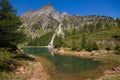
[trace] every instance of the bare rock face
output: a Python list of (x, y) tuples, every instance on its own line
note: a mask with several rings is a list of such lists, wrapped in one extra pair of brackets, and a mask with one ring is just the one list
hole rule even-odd
[(61, 14), (61, 18), (66, 18), (64, 17), (68, 16), (70, 15), (66, 12), (64, 12)]
[(21, 21), (22, 19), (23, 25), (20, 27), (24, 27), (26, 32), (30, 35), (30, 37), (34, 38), (35, 37), (39, 37), (40, 33), (39, 35), (38, 32), (41, 28), (44, 32), (47, 32), (51, 30), (55, 30), (58, 26), (61, 21), (63, 25), (61, 26), (65, 29), (79, 28), (84, 26), (85, 25), (94, 24), (95, 26), (98, 22), (103, 24), (101, 25), (104, 26), (107, 24), (111, 26), (114, 25), (116, 25), (117, 24), (115, 19), (111, 17), (101, 16), (92, 15), (88, 16), (80, 16), (78, 15), (70, 16), (68, 13), (64, 12), (60, 15), (60, 13), (54, 9), (54, 8), (49, 2), (48, 4), (44, 6), (40, 9), (35, 11), (29, 11), (25, 13), (21, 16)]
[[(23, 14), (21, 17), (23, 21), (26, 21), (26, 19), (30, 20), (34, 18), (38, 18), (43, 15), (50, 16), (57, 20), (59, 20), (60, 16), (59, 12), (55, 10), (53, 6), (49, 3), (48, 4), (41, 8), (41, 9), (34, 11), (29, 11)], [(28, 22), (28, 21), (27, 20), (27, 22)]]
[(23, 20), (23, 25), (20, 27), (25, 27), (27, 32), (30, 34), (31, 34), (32, 37), (36, 37), (38, 35), (33, 34), (36, 32), (41, 28), (46, 31), (50, 31), (48, 30), (53, 29), (57, 27), (59, 23), (61, 15), (60, 17), (60, 15), (58, 11), (57, 12), (49, 2), (48, 4), (41, 8), (41, 9), (34, 11), (29, 11), (25, 13), (21, 16), (22, 22)]

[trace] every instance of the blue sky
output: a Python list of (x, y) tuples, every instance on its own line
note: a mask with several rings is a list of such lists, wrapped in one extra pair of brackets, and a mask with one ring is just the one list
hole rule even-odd
[(65, 11), (66, 12), (71, 15), (95, 15), (93, 14), (98, 15), (102, 15), (114, 17), (120, 17), (120, 0), (9, 0), (17, 10), (17, 14), (20, 15), (21, 15), (26, 12), (30, 10), (35, 10), (39, 9), (43, 6), (49, 2), (53, 5), (55, 9), (61, 13)]

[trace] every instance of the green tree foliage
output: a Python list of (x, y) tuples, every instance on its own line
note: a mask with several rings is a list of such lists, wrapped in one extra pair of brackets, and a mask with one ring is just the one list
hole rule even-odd
[(96, 25), (96, 30), (98, 30), (102, 28), (102, 24), (99, 20)]
[(21, 29), (20, 31), (19, 27), (21, 24), (20, 18), (16, 16), (16, 8), (15, 10), (12, 6), (12, 4), (10, 4), (8, 0), (0, 0), (0, 47), (6, 48), (4, 47), (9, 48), (11, 48), (11, 50), (15, 50), (16, 49), (16, 45), (19, 43), (23, 42), (25, 39), (25, 34), (21, 32)]
[(29, 46), (47, 46), (52, 38), (52, 36), (53, 32), (49, 32), (37, 38), (29, 40), (28, 45)]
[(105, 51), (106, 50), (110, 51), (111, 49), (110, 45), (108, 45), (105, 47)]
[(86, 44), (86, 38), (84, 33), (82, 33), (81, 44), (82, 45), (80, 45), (82, 49), (84, 49)]
[(88, 41), (86, 45), (85, 50), (88, 51), (98, 50), (98, 46), (97, 46), (96, 42), (90, 41)]
[(110, 26), (106, 23), (105, 27), (106, 29), (110, 29)]
[(95, 31), (96, 31), (97, 28), (96, 27), (94, 24), (89, 24), (88, 26), (86, 23), (82, 29), (83, 32), (87, 33), (91, 33)]
[(55, 40), (54, 41), (54, 47), (57, 48), (64, 46), (63, 37), (61, 36), (56, 36)]
[(115, 40), (120, 41), (120, 34), (115, 34), (112, 36)]
[[(17, 61), (14, 59), (15, 55), (16, 54), (11, 54), (11, 53), (6, 51), (6, 49), (0, 49), (0, 71), (4, 71), (5, 70), (9, 71), (13, 69), (14, 67), (14, 66), (18, 65)], [(11, 67), (10, 65), (15, 65)]]
[(71, 49), (72, 51), (76, 51), (78, 47), (77, 46), (74, 40), (73, 39)]
[(16, 11), (17, 10), (12, 7), (12, 3), (11, 5), (8, 0), (0, 0), (0, 12), (4, 13), (5, 15), (5, 13), (8, 14), (15, 14)]
[(119, 44), (115, 46), (114, 50), (116, 54), (120, 54), (120, 44)]
[(70, 36), (70, 32), (69, 34), (68, 30), (64, 30), (65, 36), (66, 37)]
[(75, 28), (73, 28), (72, 31), (72, 35), (75, 35), (76, 33), (77, 32)]

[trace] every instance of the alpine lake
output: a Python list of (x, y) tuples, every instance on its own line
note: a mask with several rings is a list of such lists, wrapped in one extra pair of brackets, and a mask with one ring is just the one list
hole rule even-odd
[(102, 77), (103, 72), (103, 68), (106, 68), (106, 63), (103, 63), (102, 61), (90, 59), (89, 58), (85, 58), (73, 56), (63, 55), (57, 54), (56, 53), (53, 57), (47, 48), (43, 47), (24, 47), (26, 48), (21, 48), (23, 49), (25, 54), (30, 54), (35, 55), (39, 57), (40, 61), (43, 65), (45, 70), (49, 75), (50, 80), (94, 80), (100, 77), (101, 75)]

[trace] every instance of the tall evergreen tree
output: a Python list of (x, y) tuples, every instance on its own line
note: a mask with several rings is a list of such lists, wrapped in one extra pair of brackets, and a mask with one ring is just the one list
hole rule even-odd
[(84, 31), (82, 34), (81, 41), (81, 48), (84, 49), (86, 45), (86, 39)]
[(25, 37), (24, 38), (25, 34), (21, 32), (20, 28), (19, 27), (21, 24), (20, 18), (17, 16), (16, 15), (16, 9), (13, 8), (11, 3), (7, 0), (0, 0), (0, 47), (5, 48), (10, 48), (11, 50), (15, 50), (17, 48), (16, 45), (21, 42), (24, 42), (22, 41), (26, 38)]

